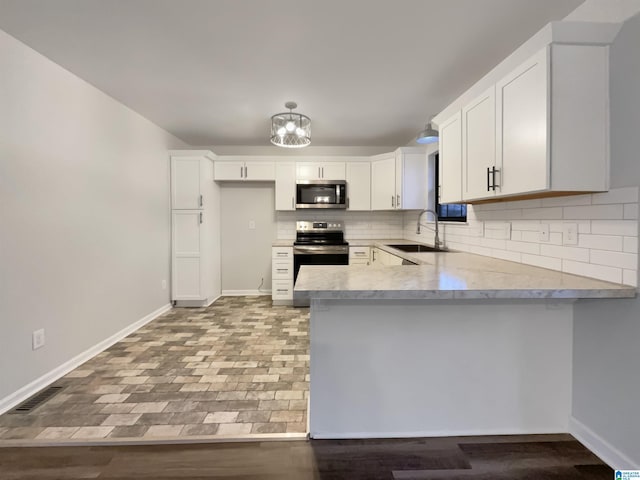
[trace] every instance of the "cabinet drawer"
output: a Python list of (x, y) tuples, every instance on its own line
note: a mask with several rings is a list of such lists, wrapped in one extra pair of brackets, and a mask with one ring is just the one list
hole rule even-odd
[(369, 259), (350, 258), (349, 261), (349, 265), (369, 265), (370, 263)]
[(275, 259), (288, 259), (293, 260), (293, 248), (291, 247), (272, 247), (272, 258)]
[(293, 279), (293, 263), (288, 260), (274, 260), (272, 267), (272, 279)]
[(284, 300), (293, 299), (293, 280), (275, 280), (275, 278), (272, 282), (272, 299), (277, 300)]
[(370, 254), (370, 248), (368, 247), (350, 247), (349, 250), (349, 257), (351, 262), (351, 259), (362, 259), (369, 260)]

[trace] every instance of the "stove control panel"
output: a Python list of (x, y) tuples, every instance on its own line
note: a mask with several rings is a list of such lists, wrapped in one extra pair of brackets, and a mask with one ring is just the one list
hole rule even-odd
[(296, 221), (296, 231), (301, 232), (311, 232), (342, 231), (343, 229), (343, 223), (340, 221)]

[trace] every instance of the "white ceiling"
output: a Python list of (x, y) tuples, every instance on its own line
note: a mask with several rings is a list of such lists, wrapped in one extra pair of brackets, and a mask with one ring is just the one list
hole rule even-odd
[(197, 146), (233, 145), (268, 146), (269, 116), (283, 110), (285, 101), (297, 101), (300, 112), (312, 117), (312, 143), (317, 146), (402, 146), (411, 141), (430, 116), (438, 112), (549, 21), (562, 19), (584, 0), (0, 0), (0, 28), (192, 145)]

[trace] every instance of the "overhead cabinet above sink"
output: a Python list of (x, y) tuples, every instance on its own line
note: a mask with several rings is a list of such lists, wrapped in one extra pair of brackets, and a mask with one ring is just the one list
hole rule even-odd
[(502, 198), (554, 196), (585, 192), (606, 191), (609, 187), (609, 53), (607, 45), (592, 45), (550, 44), (492, 84), (457, 110), (447, 109), (435, 119), (440, 128), (441, 196), (444, 203), (462, 202), (469, 203)]

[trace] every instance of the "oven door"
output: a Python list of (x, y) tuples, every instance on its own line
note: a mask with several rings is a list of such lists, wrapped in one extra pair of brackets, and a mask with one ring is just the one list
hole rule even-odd
[[(294, 246), (294, 285), (296, 280), (301, 266), (304, 265), (348, 265), (349, 258), (348, 251), (348, 246)], [(309, 300), (296, 300), (294, 296), (294, 306), (298, 307), (309, 306)]]
[(349, 256), (348, 255), (348, 246), (294, 246), (294, 284), (298, 276), (299, 270), (302, 265), (348, 265)]

